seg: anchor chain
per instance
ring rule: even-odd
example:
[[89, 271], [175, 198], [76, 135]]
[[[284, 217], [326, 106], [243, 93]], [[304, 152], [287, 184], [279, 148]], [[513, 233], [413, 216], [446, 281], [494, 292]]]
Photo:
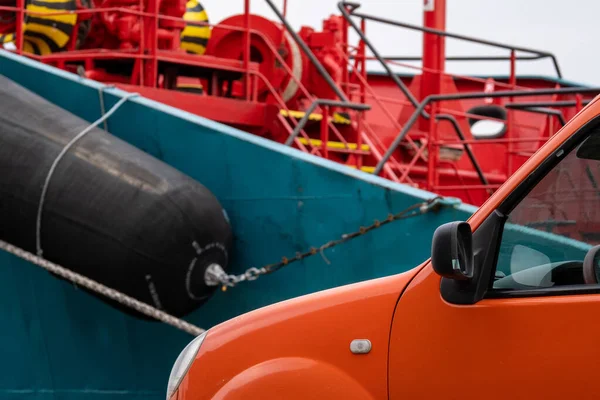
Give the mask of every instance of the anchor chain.
[[[340, 239], [330, 241], [317, 248], [313, 247], [303, 253], [298, 253], [292, 258], [283, 257], [281, 261], [258, 268], [254, 267], [247, 269], [243, 274], [235, 275], [226, 274], [220, 267], [207, 269], [208, 278], [216, 285], [221, 284], [223, 290], [246, 281], [253, 281], [264, 275], [272, 273], [292, 263], [320, 253], [328, 264], [329, 263], [324, 254], [324, 250], [332, 248], [394, 221], [415, 217], [433, 211], [437, 211], [442, 207], [450, 204], [447, 199], [436, 197], [427, 201], [415, 204], [395, 214], [389, 214], [385, 220], [381, 221], [376, 220], [370, 226], [362, 227], [356, 232], [342, 235]], [[0, 240], [0, 249], [12, 254], [59, 276], [77, 285], [93, 291], [148, 316], [195, 336], [199, 335], [206, 330], [173, 316], [165, 312], [97, 282], [4, 241]]]
[[243, 282], [253, 281], [262, 276], [275, 272], [288, 265], [319, 253], [329, 265], [330, 261], [324, 256], [324, 250], [329, 249], [368, 233], [392, 222], [422, 215], [432, 211], [437, 211], [442, 207], [453, 203], [440, 196], [438, 196], [423, 202], [417, 203], [395, 214], [389, 214], [386, 219], [382, 221], [376, 220], [371, 225], [364, 227], [360, 227], [358, 231], [350, 233], [344, 234], [338, 239], [332, 240], [324, 244], [317, 248], [313, 247], [303, 253], [298, 252], [292, 257], [284, 257], [278, 262], [266, 265], [262, 267], [253, 267], [249, 268], [243, 273], [238, 275], [225, 273], [221, 268], [210, 269], [206, 272], [209, 275], [207, 280], [214, 283], [214, 285], [221, 284], [223, 292], [229, 287], [234, 287]]

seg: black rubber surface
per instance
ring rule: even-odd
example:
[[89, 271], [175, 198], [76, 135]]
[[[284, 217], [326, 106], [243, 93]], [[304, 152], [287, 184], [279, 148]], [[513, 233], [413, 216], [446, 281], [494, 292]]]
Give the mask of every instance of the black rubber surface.
[[[204, 271], [209, 264], [217, 263], [226, 268], [232, 239], [231, 229], [221, 205], [211, 192], [196, 181], [138, 149], [100, 129], [94, 129], [72, 147], [61, 160], [51, 179], [43, 209], [41, 229], [41, 244], [44, 258], [64, 266], [177, 316], [183, 316], [200, 306], [216, 288], [204, 285]], [[0, 238], [35, 253], [36, 249], [36, 217], [43, 185], [51, 165], [63, 147], [90, 124], [0, 76]]]

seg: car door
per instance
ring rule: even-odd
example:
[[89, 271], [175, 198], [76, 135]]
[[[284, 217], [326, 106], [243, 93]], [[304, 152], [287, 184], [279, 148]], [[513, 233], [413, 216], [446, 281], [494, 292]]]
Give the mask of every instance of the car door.
[[593, 118], [547, 155], [546, 159], [524, 174], [521, 182], [489, 210], [473, 234], [475, 277], [467, 282], [439, 277], [429, 264], [418, 274], [400, 298], [394, 317], [390, 341], [389, 391], [391, 399], [543, 399], [566, 398], [573, 399], [600, 398], [597, 380], [600, 363], [600, 286], [583, 278], [583, 262], [590, 249], [600, 244], [600, 118]]

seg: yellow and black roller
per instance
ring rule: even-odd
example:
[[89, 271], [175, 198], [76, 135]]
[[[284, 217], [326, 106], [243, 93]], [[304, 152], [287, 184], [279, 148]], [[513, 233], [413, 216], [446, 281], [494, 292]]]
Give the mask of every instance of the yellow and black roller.
[[37, 14], [28, 14], [25, 19], [24, 32], [24, 51], [40, 55], [44, 55], [56, 52], [62, 50], [66, 46], [70, 39], [77, 21], [77, 15], [73, 13], [69, 14], [51, 15], [42, 15], [48, 13], [55, 13], [63, 11], [76, 11], [76, 0], [32, 0], [27, 3], [26, 9]]
[[209, 23], [207, 12], [197, 0], [189, 0], [186, 4], [186, 11], [183, 17], [186, 24], [181, 34], [180, 43], [180, 47], [190, 53], [202, 55], [205, 52], [208, 41], [211, 35], [211, 28], [207, 25], [203, 25]]
[[[66, 46], [70, 39], [77, 21], [77, 15], [72, 13], [49, 15], [43, 15], [45, 14], [74, 11], [76, 10], [76, 0], [31, 0], [27, 2], [26, 10], [35, 13], [26, 15], [23, 27], [23, 51], [29, 53], [40, 55], [47, 55], [62, 50]], [[0, 43], [4, 44], [15, 41], [16, 37], [15, 33], [0, 35]]]

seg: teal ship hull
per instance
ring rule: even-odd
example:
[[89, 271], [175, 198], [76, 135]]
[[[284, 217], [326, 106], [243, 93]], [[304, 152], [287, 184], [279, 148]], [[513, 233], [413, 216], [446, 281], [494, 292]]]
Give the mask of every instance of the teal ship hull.
[[[434, 196], [430, 193], [390, 182], [140, 97], [133, 97], [108, 119], [108, 131], [199, 181], [214, 193], [228, 213], [234, 233], [234, 251], [230, 273], [240, 273], [250, 267], [259, 267], [316, 247]], [[42, 269], [5, 252], [0, 252], [0, 279], [3, 299], [0, 312], [3, 323], [3, 343], [0, 347], [0, 399], [163, 399], [172, 362], [192, 337], [165, 324], [137, 319], [121, 312], [68, 283], [57, 279]], [[348, 242], [285, 267], [279, 271], [223, 292], [219, 291], [202, 307], [185, 319], [204, 328], [266, 305], [337, 286], [400, 273], [414, 267], [429, 257], [432, 233], [443, 222], [467, 219], [475, 209], [470, 206], [459, 204], [413, 218], [391, 223]], [[99, 96], [102, 92], [107, 110], [127, 93], [6, 52], [0, 52], [0, 74], [91, 123], [102, 115]]]
[[[219, 200], [228, 214], [234, 233], [233, 255], [229, 273], [240, 274], [250, 267], [260, 267], [321, 245], [423, 201], [434, 198], [435, 194], [393, 183], [137, 96], [128, 100], [106, 122], [109, 132], [170, 165], [206, 186]], [[0, 250], [0, 316], [3, 322], [0, 352], [0, 399], [164, 399], [171, 365], [192, 336], [169, 325], [136, 318], [120, 311], [66, 281], [57, 279], [41, 268]], [[200, 308], [184, 319], [206, 329], [228, 319], [267, 305], [338, 286], [400, 273], [413, 268], [428, 258], [434, 229], [446, 222], [466, 219], [476, 210], [471, 205], [448, 202], [442, 208], [415, 217], [393, 222], [339, 245], [289, 265], [276, 272], [225, 291], [218, 291]], [[129, 94], [0, 50], [0, 74], [91, 123], [102, 115], [101, 95], [105, 111]], [[581, 259], [589, 248], [586, 244], [526, 227], [510, 225], [506, 229], [517, 231], [515, 238], [541, 250], [559, 243], [570, 248], [574, 259]], [[508, 255], [501, 255], [501, 271], [510, 275]]]

